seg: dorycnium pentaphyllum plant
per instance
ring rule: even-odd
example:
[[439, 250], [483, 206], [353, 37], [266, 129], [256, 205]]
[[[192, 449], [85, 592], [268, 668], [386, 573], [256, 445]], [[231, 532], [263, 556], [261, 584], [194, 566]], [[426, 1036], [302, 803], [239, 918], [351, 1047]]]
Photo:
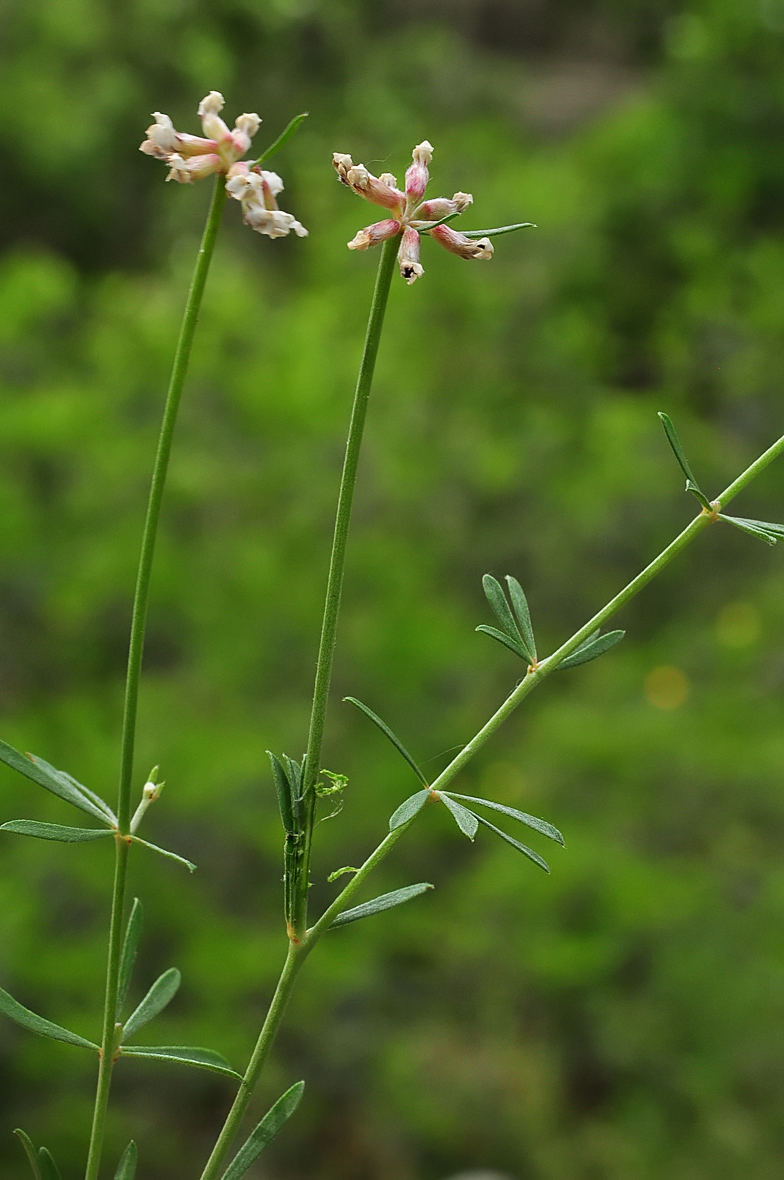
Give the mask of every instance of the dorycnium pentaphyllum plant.
[[[448, 224], [470, 208], [473, 197], [468, 193], [425, 199], [433, 148], [425, 141], [416, 147], [401, 190], [390, 173], [376, 177], [346, 154], [336, 153], [333, 162], [341, 183], [385, 211], [386, 217], [358, 231], [348, 248], [362, 251], [379, 244], [380, 257], [350, 421], [339, 492], [308, 733], [300, 762], [285, 753], [270, 753], [271, 784], [277, 794], [283, 829], [282, 942], [287, 946], [280, 977], [256, 1043], [242, 1074], [210, 1048], [128, 1043], [171, 1001], [181, 981], [177, 969], [167, 969], [130, 1014], [125, 1005], [141, 928], [141, 902], [125, 898], [129, 854], [140, 847], [169, 857], [191, 870], [196, 867], [178, 853], [151, 845], [138, 834], [146, 813], [163, 788], [157, 766], [146, 778], [134, 809], [132, 797], [137, 705], [154, 548], [178, 407], [204, 288], [226, 195], [240, 202], [246, 225], [269, 238], [308, 233], [293, 215], [277, 207], [283, 181], [260, 166], [287, 140], [305, 116], [295, 118], [272, 145], [251, 163], [244, 159], [261, 122], [256, 114], [240, 114], [232, 131], [220, 117], [224, 98], [213, 90], [199, 106], [203, 137], [178, 132], [166, 115], [156, 113], [140, 150], [168, 164], [168, 179], [185, 184], [214, 175], [214, 191], [185, 309], [161, 426], [142, 541], [130, 634], [118, 797], [115, 811], [100, 795], [42, 759], [0, 742], [0, 760], [90, 817], [89, 828], [13, 818], [0, 826], [6, 832], [71, 843], [113, 838], [115, 853], [103, 1016], [91, 1041], [25, 1008], [0, 987], [0, 1010], [28, 1030], [97, 1054], [97, 1088], [86, 1162], [85, 1180], [98, 1180], [113, 1067], [125, 1055], [217, 1071], [236, 1086], [236, 1094], [200, 1180], [239, 1180], [297, 1107], [305, 1084], [298, 1080], [282, 1095], [236, 1151], [234, 1144], [304, 961], [328, 931], [405, 903], [432, 888], [428, 882], [417, 882], [358, 904], [351, 904], [372, 873], [427, 807], [444, 805], [462, 834], [473, 841], [481, 825], [547, 872], [549, 868], [541, 854], [487, 819], [488, 812], [562, 845], [564, 840], [554, 824], [512, 807], [459, 793], [450, 787], [463, 768], [532, 690], [554, 671], [576, 667], [609, 651], [624, 635], [619, 629], [602, 633], [601, 627], [709, 525], [722, 521], [772, 545], [784, 536], [784, 526], [726, 514], [725, 508], [784, 448], [783, 435], [712, 501], [699, 487], [668, 415], [660, 414], [666, 436], [700, 510], [691, 522], [656, 558], [552, 654], [541, 656], [523, 588], [509, 573], [505, 587], [489, 573], [483, 587], [495, 622], [476, 627], [523, 661], [513, 669], [514, 686], [496, 711], [432, 783], [390, 727], [369, 706], [353, 697], [345, 698], [383, 733], [419, 784], [390, 817], [388, 831], [359, 868], [336, 870], [330, 881], [350, 873], [350, 880], [311, 925], [308, 914], [309, 875], [315, 819], [320, 800], [334, 810], [346, 780], [320, 767], [352, 504], [365, 418], [395, 263], [409, 285], [425, 273], [420, 258], [421, 238], [430, 238], [465, 260], [491, 260], [492, 238], [532, 224], [527, 222], [491, 229], [457, 232]], [[51, 1153], [17, 1130], [36, 1180], [58, 1180], [60, 1175]], [[114, 1167], [115, 1180], [134, 1180], [138, 1151], [132, 1141]]]

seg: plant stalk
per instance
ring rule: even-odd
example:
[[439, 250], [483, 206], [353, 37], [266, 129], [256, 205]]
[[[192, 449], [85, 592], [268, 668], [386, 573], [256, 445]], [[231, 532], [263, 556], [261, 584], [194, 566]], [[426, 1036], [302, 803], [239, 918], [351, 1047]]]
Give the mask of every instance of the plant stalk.
[[399, 241], [398, 235], [383, 244], [370, 311], [350, 421], [338, 500], [312, 702], [307, 750], [304, 763], [302, 792], [305, 809], [304, 843], [291, 937], [301, 939], [306, 929], [308, 881], [312, 835], [316, 804], [315, 787], [320, 768], [320, 759], [339, 613], [352, 505], [367, 408]]
[[[660, 554], [608, 603], [558, 649], [534, 668], [530, 668], [526, 676], [483, 727], [456, 756], [432, 784], [433, 791], [444, 787], [455, 777], [533, 689], [568, 657], [598, 628], [624, 606], [670, 563], [701, 531], [715, 520], [713, 514], [703, 510]], [[782, 436], [739, 475], [712, 503], [718, 512], [727, 504], [776, 458], [784, 452], [784, 436]]]
[[122, 938], [122, 926], [130, 842], [124, 838], [130, 834], [131, 796], [139, 689], [152, 567], [158, 526], [176, 420], [199, 312], [226, 196], [223, 177], [219, 175], [216, 179], [206, 223], [195, 265], [176, 348], [154, 465], [140, 554], [133, 607], [126, 680], [118, 806], [115, 868], [99, 1072], [85, 1180], [98, 1180], [115, 1047], [115, 1025]]

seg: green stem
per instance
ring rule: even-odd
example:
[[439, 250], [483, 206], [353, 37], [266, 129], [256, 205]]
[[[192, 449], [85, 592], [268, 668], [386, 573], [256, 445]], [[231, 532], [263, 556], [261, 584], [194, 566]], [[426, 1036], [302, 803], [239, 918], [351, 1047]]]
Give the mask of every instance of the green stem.
[[414, 817], [394, 831], [390, 832], [364, 863], [338, 897], [299, 943], [290, 941], [287, 957], [255, 1048], [233, 1104], [200, 1180], [216, 1180], [231, 1144], [239, 1128], [284, 1015], [302, 965], [315, 944], [371, 872], [388, 854], [413, 821]]
[[116, 854], [107, 966], [104, 1013], [98, 1079], [85, 1180], [95, 1180], [99, 1172], [105, 1121], [114, 1062], [115, 1044], [115, 1028], [120, 962], [122, 947], [122, 929], [128, 858], [131, 845], [119, 835], [115, 838]]
[[122, 754], [118, 806], [119, 829], [124, 833], [129, 831], [138, 698], [152, 567], [159, 520], [176, 420], [201, 303], [226, 195], [224, 179], [220, 174], [216, 179], [211, 203], [193, 274], [176, 349], [154, 466], [141, 548], [133, 609], [127, 672], [122, 741]]
[[303, 946], [290, 942], [284, 966], [257, 1042], [233, 1104], [201, 1176], [201, 1180], [215, 1180], [251, 1100], [254, 1090], [284, 1014], [298, 975], [307, 953]]
[[[594, 632], [636, 595], [690, 543], [715, 518], [704, 510], [637, 576], [554, 653], [532, 669], [485, 725], [451, 762], [432, 784], [434, 791], [443, 788], [455, 777], [533, 689]], [[741, 491], [776, 458], [784, 452], [784, 436], [782, 436], [734, 480], [717, 498], [714, 504], [723, 507]]]
[[130, 842], [123, 838], [130, 833], [131, 795], [139, 688], [154, 550], [176, 419], [200, 307], [226, 196], [223, 176], [217, 176], [209, 211], [189, 290], [174, 359], [155, 460], [141, 547], [133, 608], [126, 681], [118, 807], [118, 836], [116, 840], [116, 855], [99, 1072], [85, 1180], [97, 1180], [99, 1170], [115, 1048], [115, 1025], [122, 938], [122, 926]]
[[315, 783], [318, 776], [341, 597], [347, 543], [355, 484], [367, 408], [399, 241], [397, 235], [383, 244], [370, 311], [350, 422], [338, 500], [316, 671], [302, 789], [305, 804], [304, 845], [292, 935], [296, 938], [302, 938], [306, 926], [308, 879], [315, 804]]

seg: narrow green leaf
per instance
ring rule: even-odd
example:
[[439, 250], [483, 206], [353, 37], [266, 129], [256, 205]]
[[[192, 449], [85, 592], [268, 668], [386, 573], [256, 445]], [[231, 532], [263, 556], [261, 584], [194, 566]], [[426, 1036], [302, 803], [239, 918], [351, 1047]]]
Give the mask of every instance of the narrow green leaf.
[[535, 641], [527, 599], [519, 582], [512, 576], [506, 575], [505, 579], [508, 585], [511, 602], [527, 649], [535, 660], [537, 655]]
[[43, 759], [39, 757], [28, 753], [26, 757], [32, 760], [34, 764], [66, 790], [70, 789], [76, 792], [88, 803], [93, 803], [100, 814], [95, 818], [102, 818], [104, 822], [113, 826], [117, 826], [117, 817], [108, 804], [95, 793], [80, 783], [71, 775], [54, 767]]
[[693, 485], [693, 490], [700, 491], [699, 486], [692, 472], [684, 453], [674, 426], [669, 416], [665, 413], [659, 412], [660, 419], [673, 452], [686, 478], [687, 483]]
[[173, 1046], [130, 1046], [122, 1045], [119, 1051], [122, 1056], [174, 1062], [206, 1069], [232, 1078], [241, 1078], [240, 1074], [233, 1070], [223, 1056], [214, 1051], [204, 1048]]
[[719, 513], [718, 515], [720, 519], [732, 525], [741, 531], [764, 541], [771, 546], [777, 544], [777, 536], [766, 529], [757, 526], [757, 522], [752, 523], [743, 518], [738, 518]]
[[433, 888], [433, 884], [425, 883], [418, 883], [380, 896], [365, 903], [344, 911], [336, 917], [329, 928], [332, 929], [398, 906]]
[[298, 830], [301, 826], [302, 816], [302, 789], [304, 758], [302, 765], [283, 753], [282, 758], [287, 779], [290, 785], [290, 796], [295, 825]]
[[348, 696], [342, 699], [353, 705], [366, 715], [384, 734], [406, 761], [423, 784], [428, 787], [428, 781], [416, 762], [397, 737], [391, 730], [371, 709], [355, 698]]
[[40, 1169], [39, 1160], [32, 1142], [27, 1134], [20, 1128], [16, 1128], [14, 1133], [19, 1139], [22, 1144], [31, 1166], [35, 1180], [43, 1180]]
[[254, 164], [259, 165], [270, 158], [274, 154], [281, 149], [296, 131], [304, 120], [308, 117], [309, 112], [303, 112], [292, 119], [273, 143], [255, 160]]
[[132, 1036], [142, 1027], [160, 1013], [170, 1002], [180, 987], [181, 979], [181, 974], [175, 967], [166, 971], [157, 979], [141, 1002], [124, 1024], [122, 1038], [123, 1042], [127, 1040]]
[[626, 635], [624, 630], [614, 630], [584, 643], [569, 656], [560, 663], [557, 670], [574, 667], [597, 658], [615, 646]]
[[288, 1089], [277, 1101], [260, 1122], [240, 1149], [223, 1175], [222, 1180], [239, 1180], [245, 1173], [261, 1152], [277, 1134], [296, 1109], [301, 1099], [305, 1084], [303, 1080]]
[[292, 807], [291, 791], [289, 782], [283, 767], [275, 754], [268, 750], [267, 753], [270, 760], [276, 789], [280, 815], [285, 832], [289, 833], [295, 831], [294, 817]]
[[[553, 825], [541, 819], [519, 810], [493, 801], [449, 792], [450, 797], [486, 807], [504, 814], [524, 824], [546, 836], [564, 847], [564, 839], [560, 831]], [[446, 793], [440, 792], [442, 796]]]
[[686, 486], [686, 490], [694, 495], [697, 500], [706, 511], [710, 512], [714, 511], [709, 501], [705, 495], [692, 481], [687, 479]]
[[89, 1049], [98, 1050], [99, 1046], [88, 1040], [60, 1026], [41, 1017], [27, 1009], [10, 996], [4, 989], [0, 988], [0, 1011], [23, 1027], [39, 1035]]
[[481, 624], [475, 628], [475, 631], [484, 633], [497, 640], [524, 660], [529, 658], [520, 643], [503, 632], [489, 625]]
[[414, 817], [422, 808], [430, 797], [431, 793], [429, 789], [416, 793], [408, 798], [397, 808], [390, 819], [389, 824], [390, 831], [394, 830]]
[[442, 801], [453, 816], [459, 828], [469, 839], [473, 841], [477, 830], [479, 819], [472, 812], [455, 801], [449, 796], [439, 792], [440, 797]]
[[484, 592], [489, 603], [501, 624], [502, 629], [512, 639], [519, 643], [526, 657], [531, 661], [533, 657], [518, 626], [503, 590], [500, 584], [493, 575], [485, 574], [482, 580]]
[[168, 850], [164, 849], [137, 836], [132, 836], [131, 840], [157, 853], [162, 856], [185, 866], [190, 872], [194, 872], [197, 867], [194, 863]]
[[131, 1140], [122, 1156], [117, 1169], [114, 1180], [135, 1180], [136, 1169], [138, 1156], [135, 1142]]
[[44, 1147], [39, 1148], [39, 1163], [43, 1180], [62, 1180], [60, 1172], [50, 1152]]
[[141, 930], [143, 911], [140, 900], [135, 897], [131, 910], [126, 928], [121, 957], [118, 986], [116, 1013], [115, 1019], [119, 1022], [126, 999], [134, 965]]
[[778, 537], [784, 537], [784, 525], [773, 522], [766, 522], [748, 518], [736, 517], [727, 518], [723, 518], [741, 522], [766, 532], [772, 533]]
[[546, 861], [538, 854], [527, 846], [519, 842], [481, 816], [477, 816], [479, 823], [488, 828], [505, 841], [522, 853], [549, 874], [550, 870]]
[[83, 788], [67, 775], [56, 770], [43, 760], [31, 755], [24, 755], [0, 739], [0, 760], [26, 777], [59, 797], [107, 824], [115, 822], [113, 814], [105, 803], [101, 808], [85, 794]]
[[731, 516], [719, 513], [718, 518], [732, 524], [737, 528], [761, 539], [772, 545], [779, 539], [784, 538], [784, 526], [776, 523], [760, 521], [753, 519]]
[[111, 829], [106, 828], [98, 829], [86, 829], [31, 820], [11, 820], [0, 825], [1, 830], [43, 839], [68, 843], [82, 842], [113, 835]]
[[518, 223], [506, 226], [492, 228], [490, 229], [463, 231], [465, 236], [473, 239], [496, 236], [518, 230], [524, 228], [537, 228], [536, 224], [527, 222], [525, 223]]

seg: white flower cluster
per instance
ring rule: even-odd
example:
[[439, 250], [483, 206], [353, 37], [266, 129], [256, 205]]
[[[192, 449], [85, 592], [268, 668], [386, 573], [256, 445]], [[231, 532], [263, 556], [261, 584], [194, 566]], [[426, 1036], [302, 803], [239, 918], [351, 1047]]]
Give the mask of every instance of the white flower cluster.
[[307, 230], [290, 214], [279, 209], [275, 198], [283, 189], [283, 183], [278, 175], [240, 161], [249, 149], [261, 121], [256, 113], [245, 113], [236, 118], [234, 130], [230, 129], [219, 114], [224, 105], [224, 98], [218, 91], [212, 91], [199, 103], [198, 114], [202, 123], [203, 137], [180, 132], [175, 129], [169, 116], [159, 112], [154, 113], [155, 122], [148, 129], [139, 150], [166, 162], [170, 169], [167, 179], [182, 183], [190, 183], [215, 173], [226, 174], [226, 193], [241, 202], [244, 220], [254, 230], [272, 238], [286, 236], [292, 231], [300, 237], [307, 236]]
[[472, 194], [456, 192], [451, 199], [439, 198], [422, 201], [428, 182], [433, 149], [427, 140], [413, 148], [413, 161], [405, 174], [405, 191], [401, 191], [394, 176], [386, 173], [376, 178], [363, 164], [354, 164], [349, 154], [333, 153], [333, 164], [342, 183], [367, 200], [388, 210], [391, 216], [360, 230], [348, 244], [349, 249], [362, 251], [398, 235], [402, 236], [397, 258], [401, 274], [410, 286], [424, 273], [420, 260], [420, 233], [425, 232], [448, 250], [466, 259], [487, 260], [493, 256], [493, 246], [489, 238], [473, 239], [441, 223], [442, 219], [463, 213], [473, 202]]

